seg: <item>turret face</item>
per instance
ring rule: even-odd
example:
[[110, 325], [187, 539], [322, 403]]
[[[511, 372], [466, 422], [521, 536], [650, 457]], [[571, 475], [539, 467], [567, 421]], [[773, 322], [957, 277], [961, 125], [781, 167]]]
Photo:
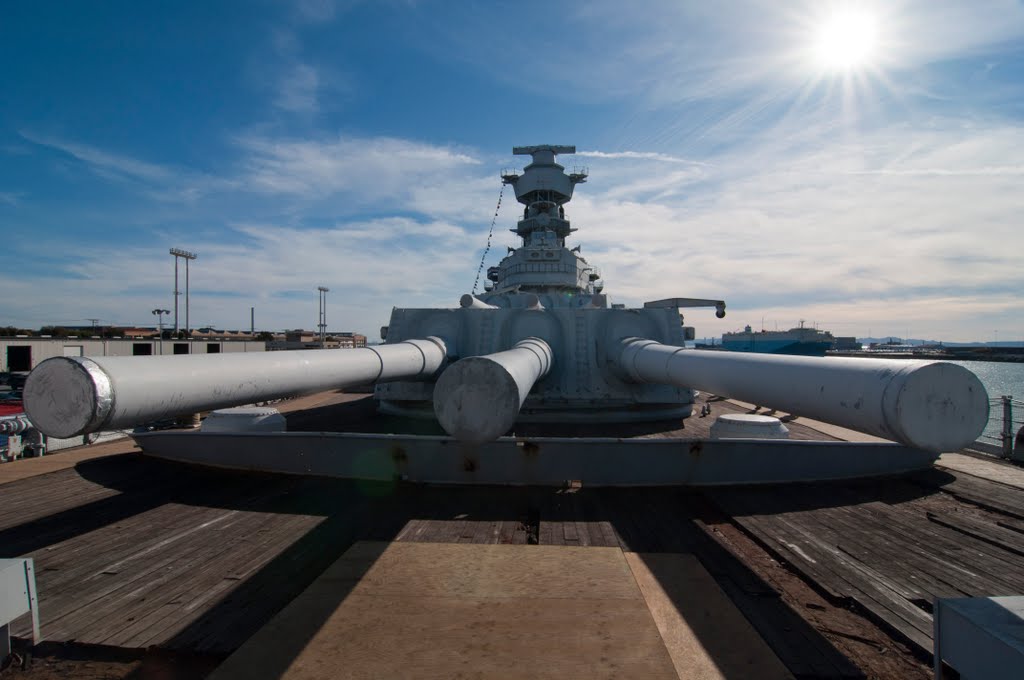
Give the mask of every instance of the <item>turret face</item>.
[[[606, 348], [617, 344], [620, 338], [636, 335], [679, 347], [685, 340], [678, 307], [669, 303], [638, 309], [610, 308], [598, 272], [579, 254], [580, 247], [567, 248], [565, 240], [573, 231], [564, 213], [575, 186], [587, 180], [585, 169], [568, 173], [556, 161], [556, 155], [576, 152], [573, 146], [542, 145], [513, 148], [514, 155], [531, 155], [532, 161], [521, 171], [503, 171], [502, 180], [513, 187], [524, 211], [513, 230], [522, 243], [487, 273], [487, 293], [463, 295], [456, 309], [393, 309], [387, 333], [387, 345], [409, 338], [435, 336], [445, 339], [453, 365], [445, 370], [448, 379], [382, 382], [374, 390], [384, 412], [430, 417], [436, 414], [448, 432], [468, 441], [510, 426], [515, 411], [519, 420], [632, 421], [683, 417], [690, 412], [694, 393], [686, 387], [631, 382], [611, 369]], [[545, 358], [543, 370], [533, 373], [525, 369], [534, 365], [532, 357]], [[519, 359], [509, 359], [511, 350]], [[439, 397], [444, 403], [434, 406]]]
[[531, 155], [533, 161], [523, 169], [523, 173], [505, 172], [502, 177], [504, 183], [513, 187], [518, 201], [524, 205], [523, 217], [512, 231], [522, 239], [522, 246], [515, 250], [496, 267], [488, 271], [488, 279], [494, 284], [488, 297], [523, 292], [546, 295], [545, 304], [557, 306], [588, 306], [594, 304], [600, 290], [593, 283], [600, 277], [583, 257], [565, 247], [565, 240], [574, 230], [565, 216], [564, 205], [571, 200], [574, 186], [586, 181], [587, 173], [582, 169], [566, 175], [564, 167], [554, 161], [558, 153], [575, 153], [575, 146], [553, 145], [538, 145], [513, 148], [514, 155]]

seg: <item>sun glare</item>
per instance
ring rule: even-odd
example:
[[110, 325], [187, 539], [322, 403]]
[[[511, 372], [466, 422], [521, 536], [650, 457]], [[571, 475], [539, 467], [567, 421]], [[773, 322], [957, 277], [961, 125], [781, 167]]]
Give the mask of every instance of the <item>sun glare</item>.
[[814, 48], [814, 56], [819, 65], [828, 70], [841, 71], [858, 69], [870, 64], [874, 55], [876, 40], [876, 27], [874, 17], [862, 11], [847, 10], [830, 15], [818, 28]]

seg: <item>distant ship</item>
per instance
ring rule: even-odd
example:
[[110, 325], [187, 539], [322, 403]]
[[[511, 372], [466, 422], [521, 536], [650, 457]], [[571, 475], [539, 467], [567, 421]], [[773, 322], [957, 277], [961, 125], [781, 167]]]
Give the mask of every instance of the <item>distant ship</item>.
[[786, 331], [766, 331], [754, 332], [748, 324], [742, 332], [724, 333], [722, 337], [722, 348], [731, 351], [751, 352], [811, 356], [824, 356], [826, 352], [834, 346], [835, 338], [830, 332], [806, 327], [801, 320], [800, 326]]

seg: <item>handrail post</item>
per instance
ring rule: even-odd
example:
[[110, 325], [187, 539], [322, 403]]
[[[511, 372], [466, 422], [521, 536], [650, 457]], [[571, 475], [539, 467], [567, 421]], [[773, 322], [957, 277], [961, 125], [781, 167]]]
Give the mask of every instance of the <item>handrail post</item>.
[[1001, 397], [1003, 408], [1003, 424], [1001, 433], [1003, 458], [1010, 459], [1013, 453], [1013, 434], [1012, 430], [1013, 424], [1012, 395], [1002, 395]]

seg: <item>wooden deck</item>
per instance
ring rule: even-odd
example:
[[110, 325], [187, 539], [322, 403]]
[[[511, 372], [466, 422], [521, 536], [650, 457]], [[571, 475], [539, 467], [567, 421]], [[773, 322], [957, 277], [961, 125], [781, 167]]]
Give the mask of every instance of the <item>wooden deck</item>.
[[782, 494], [778, 488], [716, 490], [707, 495], [769, 549], [837, 600], [852, 600], [928, 653], [932, 647], [932, 604], [935, 597], [1016, 595], [1024, 592], [1024, 492], [999, 483], [940, 469], [894, 479], [790, 486]]
[[85, 462], [74, 468], [2, 485], [4, 512], [0, 533], [2, 556], [32, 556], [36, 561], [43, 635], [46, 639], [132, 648], [154, 645], [168, 649], [225, 654], [234, 650], [312, 582], [356, 540], [615, 546], [631, 552], [694, 553], [791, 671], [822, 677], [856, 677], [856, 669], [737, 559], [694, 524], [689, 495], [672, 489], [578, 490], [412, 487], [302, 478], [284, 478], [199, 469], [127, 454]]
[[[798, 677], [908, 677], [906, 669], [889, 676], [850, 662], [850, 650], [863, 633], [848, 633], [814, 618], [827, 606], [847, 617], [850, 605], [884, 630], [923, 649], [930, 649], [930, 603], [934, 596], [1020, 594], [1024, 587], [1024, 491], [999, 482], [945, 469], [888, 480], [690, 491], [672, 488], [632, 489], [451, 488], [276, 476], [192, 467], [126, 453], [79, 461], [73, 466], [0, 484], [0, 557], [29, 556], [35, 558], [44, 638], [123, 648], [159, 648], [225, 655], [238, 648], [358, 540], [482, 544], [525, 544], [616, 547], [631, 553], [673, 553], [695, 556], [788, 669]], [[775, 557], [797, 572], [814, 591], [799, 592], [766, 575]], [[658, 581], [670, 582], [674, 575], [651, 568]], [[702, 425], [692, 418], [685, 428], [694, 435]]]

